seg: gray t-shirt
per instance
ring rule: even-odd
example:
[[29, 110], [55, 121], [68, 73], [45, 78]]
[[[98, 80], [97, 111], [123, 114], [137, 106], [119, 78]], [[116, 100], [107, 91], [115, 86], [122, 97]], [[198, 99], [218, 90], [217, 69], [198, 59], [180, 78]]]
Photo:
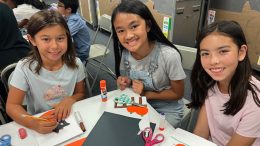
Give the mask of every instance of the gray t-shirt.
[[[144, 58], [140, 60], [136, 60], [131, 54], [128, 58], [131, 65], [131, 70], [138, 70], [142, 71], [144, 70], [148, 71], [151, 59], [152, 53], [156, 53], [155, 49], [159, 49], [158, 63], [158, 67], [152, 75], [153, 83], [156, 89], [160, 91], [164, 89], [169, 89], [171, 85], [170, 86], [170, 81], [173, 80], [181, 80], [186, 78], [186, 76], [182, 66], [181, 59], [181, 58], [178, 52], [174, 49], [169, 46], [163, 44], [159, 42], [156, 42], [155, 46], [150, 54], [148, 55]], [[120, 67], [121, 73], [122, 75], [126, 75], [125, 71], [126, 69], [122, 58], [121, 60]]]
[[[157, 62], [158, 67], [152, 74], [152, 79], [153, 85], [156, 91], [160, 91], [171, 88], [171, 80], [183, 80], [186, 76], [182, 66], [180, 54], [176, 50], [169, 46], [163, 44], [157, 41], [151, 53], [144, 58], [140, 60], [136, 60], [130, 53], [122, 53], [128, 55], [128, 59], [129, 63], [128, 66], [125, 66], [123, 55], [122, 57], [120, 67], [121, 75], [128, 76], [127, 72], [129, 64], [131, 69], [131, 70], [140, 71], [145, 71], [149, 72], [149, 67], [152, 62]], [[184, 104], [182, 99], [178, 100], [148, 100], [152, 107], [156, 109], [159, 112], [165, 113], [167, 121], [174, 126], [180, 121], [183, 115], [183, 110]], [[156, 55], [153, 53], [158, 53], [158, 59], [159, 60], [155, 61]], [[127, 51], [126, 49], [122, 51]]]
[[52, 105], [57, 103], [65, 97], [73, 95], [76, 83], [81, 81], [85, 78], [84, 67], [81, 61], [77, 57], [76, 62], [79, 68], [73, 69], [69, 68], [65, 63], [59, 70], [55, 71], [50, 71], [42, 67], [38, 75], [36, 72], [35, 74], [34, 69], [37, 63], [35, 61], [32, 65], [32, 70], [29, 69], [29, 63], [24, 64], [26, 61], [26, 59], [19, 61], [14, 71], [10, 84], [15, 87], [26, 92], [27, 112], [31, 114], [35, 114], [49, 110], [52, 108]]

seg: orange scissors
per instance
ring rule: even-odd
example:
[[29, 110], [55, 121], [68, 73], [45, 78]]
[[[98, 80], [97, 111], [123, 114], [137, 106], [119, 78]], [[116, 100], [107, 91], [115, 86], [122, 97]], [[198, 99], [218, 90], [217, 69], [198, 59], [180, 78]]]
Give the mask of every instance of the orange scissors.
[[157, 135], [153, 138], [155, 139], [152, 139], [153, 135], [153, 132], [151, 128], [149, 127], [148, 127], [144, 129], [142, 133], [143, 139], [144, 139], [146, 143], [145, 142], [145, 146], [152, 146], [163, 141], [164, 139], [164, 135], [162, 134], [155, 134]]

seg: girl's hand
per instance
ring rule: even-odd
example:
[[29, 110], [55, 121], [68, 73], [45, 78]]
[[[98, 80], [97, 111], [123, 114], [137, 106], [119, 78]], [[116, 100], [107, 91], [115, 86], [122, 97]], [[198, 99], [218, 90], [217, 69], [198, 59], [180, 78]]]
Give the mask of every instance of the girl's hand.
[[131, 82], [131, 80], [127, 77], [123, 76], [119, 76], [117, 80], [117, 84], [120, 90], [124, 90], [126, 88], [130, 86]]
[[133, 80], [132, 88], [134, 92], [140, 95], [143, 93], [144, 86], [142, 81], [138, 80]]
[[53, 120], [53, 118], [49, 119], [46, 118], [46, 122], [45, 120], [35, 119], [31, 119], [31, 125], [33, 125], [32, 129], [42, 134], [45, 134], [53, 132], [53, 128], [54, 130], [57, 126], [58, 125], [56, 120]]
[[70, 114], [71, 109], [72, 105], [77, 101], [71, 97], [65, 97], [61, 102], [54, 106], [55, 110], [55, 116], [58, 122], [67, 118]]

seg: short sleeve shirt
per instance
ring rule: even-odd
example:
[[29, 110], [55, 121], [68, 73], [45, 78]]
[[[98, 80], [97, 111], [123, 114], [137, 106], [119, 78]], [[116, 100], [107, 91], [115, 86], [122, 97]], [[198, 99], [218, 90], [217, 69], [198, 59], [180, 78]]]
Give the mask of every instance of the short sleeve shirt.
[[[205, 101], [206, 111], [210, 132], [211, 140], [219, 146], [223, 146], [227, 144], [231, 138], [233, 134], [237, 133], [238, 134], [245, 137], [255, 137], [256, 139], [253, 146], [260, 146], [260, 119], [259, 121], [260, 113], [260, 107], [257, 106], [252, 96], [251, 92], [248, 92], [248, 96], [246, 100], [245, 104], [241, 110], [233, 116], [231, 115], [224, 115], [222, 110], [224, 109], [223, 105], [229, 100], [230, 96], [226, 94], [221, 93], [216, 84], [213, 90], [209, 90], [208, 97]], [[259, 89], [260, 83], [256, 78], [252, 77], [252, 81]], [[260, 96], [259, 92], [257, 92], [258, 99]]]
[[51, 109], [53, 104], [57, 103], [65, 97], [73, 95], [76, 83], [81, 81], [85, 78], [84, 67], [81, 61], [77, 57], [76, 63], [78, 66], [78, 68], [72, 69], [65, 64], [58, 70], [54, 71], [50, 71], [42, 67], [38, 75], [36, 72], [35, 74], [34, 69], [37, 66], [35, 61], [31, 66], [32, 70], [29, 69], [29, 64], [25, 63], [26, 59], [19, 61], [14, 71], [10, 84], [15, 87], [26, 92], [27, 111], [31, 114], [36, 114]]

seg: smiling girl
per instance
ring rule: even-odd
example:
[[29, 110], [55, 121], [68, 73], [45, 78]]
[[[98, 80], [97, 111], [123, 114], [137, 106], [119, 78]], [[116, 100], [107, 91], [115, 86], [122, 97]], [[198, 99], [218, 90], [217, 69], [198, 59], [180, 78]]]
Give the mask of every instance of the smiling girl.
[[[12, 119], [18, 123], [41, 133], [50, 133], [57, 126], [57, 122], [52, 120], [50, 121], [46, 121], [29, 118], [23, 115], [40, 113], [55, 108], [55, 114], [49, 117], [51, 119], [55, 118], [59, 121], [69, 116], [73, 103], [79, 100], [83, 99], [85, 91], [84, 80], [85, 76], [84, 71], [84, 67], [81, 61], [75, 57], [75, 51], [73, 47], [69, 30], [65, 20], [58, 12], [52, 11], [44, 10], [38, 12], [31, 17], [28, 26], [28, 38], [32, 46], [32, 53], [26, 58], [19, 61], [16, 67], [11, 80], [7, 103], [7, 112]], [[27, 108], [27, 112], [23, 109], [22, 105], [25, 95], [26, 96]]]
[[200, 111], [197, 123], [194, 132], [196, 134], [207, 139], [210, 139], [219, 146], [260, 146], [260, 124], [259, 120], [260, 110], [260, 106], [259, 93], [260, 83], [256, 78], [252, 76], [251, 67], [248, 56], [248, 48], [244, 34], [239, 24], [233, 21], [220, 21], [212, 24], [207, 27], [200, 33], [197, 44], [197, 56], [191, 75], [191, 83], [192, 87], [191, 100], [192, 98], [191, 106], [196, 107], [200, 107]]
[[184, 92], [184, 79], [186, 76], [182, 67], [180, 54], [176, 47], [165, 37], [146, 5], [137, 0], [133, 0], [129, 1], [125, 1], [121, 3], [114, 9], [111, 20], [113, 33], [116, 68], [116, 72], [118, 76], [117, 83], [121, 90], [123, 90], [127, 87], [132, 87], [133, 91], [146, 97], [149, 103], [159, 112], [165, 113], [167, 121], [171, 123], [173, 126], [177, 126], [183, 115], [183, 110], [184, 104], [182, 99]]

